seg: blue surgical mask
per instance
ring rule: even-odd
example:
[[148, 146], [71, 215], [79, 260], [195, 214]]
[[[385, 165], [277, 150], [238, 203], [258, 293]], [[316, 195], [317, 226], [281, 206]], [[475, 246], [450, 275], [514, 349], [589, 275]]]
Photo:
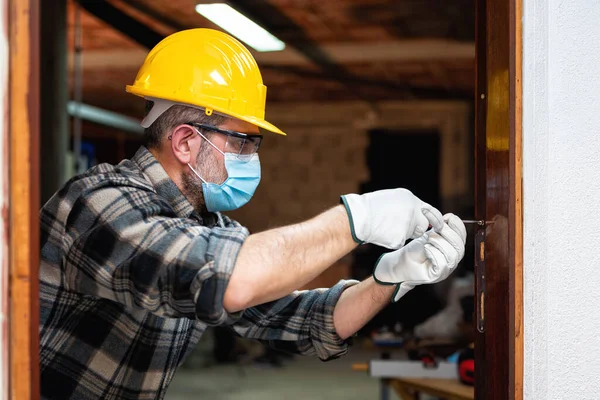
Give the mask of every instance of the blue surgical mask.
[[189, 167], [199, 179], [203, 182], [202, 186], [206, 208], [209, 212], [226, 211], [237, 209], [245, 205], [250, 200], [259, 184], [261, 177], [261, 168], [258, 154], [254, 153], [249, 160], [240, 160], [237, 154], [231, 153], [224, 153], [213, 144], [199, 132], [198, 133], [209, 143], [216, 149], [224, 155], [224, 163], [229, 177], [220, 185], [205, 181], [193, 167], [188, 163]]

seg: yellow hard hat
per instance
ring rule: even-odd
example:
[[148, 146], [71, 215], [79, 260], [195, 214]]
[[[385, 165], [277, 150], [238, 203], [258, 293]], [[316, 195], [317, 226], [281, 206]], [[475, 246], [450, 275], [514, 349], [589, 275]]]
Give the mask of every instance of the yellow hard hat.
[[[152, 100], [160, 100], [203, 108], [208, 116], [215, 112], [245, 121], [275, 133], [285, 135], [280, 129], [265, 120], [266, 87], [255, 59], [246, 47], [229, 35], [217, 30], [200, 28], [181, 31], [167, 37], [157, 44], [148, 54], [136, 77], [134, 84], [125, 86], [127, 92]], [[162, 111], [169, 107], [162, 105]]]

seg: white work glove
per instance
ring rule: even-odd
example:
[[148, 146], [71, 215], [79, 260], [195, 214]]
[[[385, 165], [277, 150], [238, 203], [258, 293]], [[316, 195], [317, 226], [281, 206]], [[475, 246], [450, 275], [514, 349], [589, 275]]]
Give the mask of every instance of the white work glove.
[[455, 269], [464, 256], [467, 233], [464, 224], [455, 214], [445, 214], [444, 219], [445, 223], [440, 232], [429, 231], [399, 250], [384, 254], [376, 264], [373, 276], [376, 282], [385, 285], [397, 285], [393, 298], [393, 302], [397, 302], [404, 295], [418, 285], [437, 283], [447, 278]]
[[341, 197], [349, 217], [353, 238], [358, 244], [369, 243], [392, 249], [397, 249], [403, 246], [408, 239], [420, 237], [425, 233], [430, 225], [437, 231], [442, 230], [443, 222], [442, 214], [436, 209], [418, 198], [406, 189], [389, 189], [367, 193], [362, 195], [354, 194], [345, 195]]

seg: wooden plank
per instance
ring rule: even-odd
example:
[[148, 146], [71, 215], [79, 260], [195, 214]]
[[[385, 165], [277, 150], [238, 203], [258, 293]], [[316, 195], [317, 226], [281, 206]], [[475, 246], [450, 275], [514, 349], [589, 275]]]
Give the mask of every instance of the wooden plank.
[[511, 264], [509, 269], [510, 277], [510, 303], [509, 316], [511, 329], [509, 347], [509, 390], [515, 400], [523, 400], [524, 350], [523, 321], [523, 222], [522, 197], [522, 53], [522, 0], [511, 0], [510, 5], [510, 130], [510, 163], [511, 179], [514, 183], [511, 187], [509, 218], [510, 224], [510, 256]]
[[450, 400], [470, 400], [474, 399], [474, 388], [463, 384], [455, 380], [447, 379], [406, 378], [390, 379], [390, 385], [396, 389], [401, 388], [406, 392], [409, 390], [415, 391]]
[[[442, 39], [406, 39], [393, 41], [371, 43], [349, 42], [337, 42], [323, 44], [323, 49], [334, 61], [345, 64], [367, 62], [372, 63], [376, 62], [397, 63], [422, 62], [425, 69], [432, 60], [436, 62], [445, 61], [456, 63], [463, 60], [472, 61], [474, 57], [474, 43], [460, 42]], [[141, 48], [121, 48], [90, 49], [86, 51], [82, 66], [86, 71], [107, 68], [123, 68], [130, 72], [139, 68], [147, 55], [149, 49]], [[252, 52], [259, 65], [298, 66], [306, 66], [311, 65], [309, 61], [294, 49], [289, 47], [282, 51], [274, 52]], [[151, 25], [154, 29], [157, 25]]]
[[1, 239], [0, 246], [0, 344], [0, 399], [9, 399], [9, 346], [8, 323], [10, 313], [9, 306], [9, 271], [10, 267], [9, 258], [10, 245], [9, 234], [9, 174], [10, 168], [8, 151], [9, 147], [9, 92], [8, 88], [9, 76], [9, 51], [8, 47], [9, 31], [7, 15], [8, 7], [8, 0], [0, 0], [0, 103], [2, 108], [0, 112], [0, 128], [1, 132], [0, 153], [0, 204], [1, 214], [0, 235]]
[[391, 380], [388, 384], [392, 387], [401, 400], [417, 400], [416, 395], [415, 395], [408, 390], [403, 383], [397, 380]]
[[11, 343], [10, 366], [11, 398], [16, 399], [39, 399], [39, 372], [38, 327], [39, 316], [38, 293], [39, 243], [39, 223], [37, 218], [39, 207], [39, 43], [39, 23], [38, 0], [11, 0], [9, 4], [10, 38], [10, 194], [10, 290], [11, 296], [10, 319], [10, 339]]

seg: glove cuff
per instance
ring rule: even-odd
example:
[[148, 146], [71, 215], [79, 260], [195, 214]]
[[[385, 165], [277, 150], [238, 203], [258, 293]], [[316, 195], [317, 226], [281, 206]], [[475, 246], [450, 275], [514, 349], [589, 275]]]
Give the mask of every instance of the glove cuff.
[[392, 296], [392, 303], [396, 303], [397, 302], [405, 295], [416, 286], [405, 283], [400, 283], [398, 284], [397, 284], [396, 288]]
[[[340, 202], [344, 205], [349, 219], [352, 238], [357, 244], [361, 245], [365, 243], [364, 241], [358, 238], [357, 233], [357, 227], [359, 231], [362, 223], [362, 219], [361, 217], [364, 213], [357, 201], [359, 196], [355, 194], [350, 194], [341, 196]], [[352, 213], [351, 206], [355, 208], [355, 214]]]
[[400, 256], [408, 249], [403, 249], [381, 255], [375, 264], [373, 275], [375, 282], [381, 285], [386, 286], [395, 285], [395, 289], [390, 302], [394, 303], [415, 287], [415, 283], [409, 283], [404, 280], [407, 278], [403, 278], [394, 274], [394, 267], [400, 263]]
[[385, 286], [395, 285], [398, 282], [393, 282], [385, 281], [381, 280], [381, 277], [378, 277], [378, 271], [386, 267], [382, 267], [378, 270], [378, 268], [381, 264], [385, 266], [388, 262], [389, 254], [391, 253], [383, 253], [378, 259], [375, 264], [373, 271], [373, 278], [377, 284]]

